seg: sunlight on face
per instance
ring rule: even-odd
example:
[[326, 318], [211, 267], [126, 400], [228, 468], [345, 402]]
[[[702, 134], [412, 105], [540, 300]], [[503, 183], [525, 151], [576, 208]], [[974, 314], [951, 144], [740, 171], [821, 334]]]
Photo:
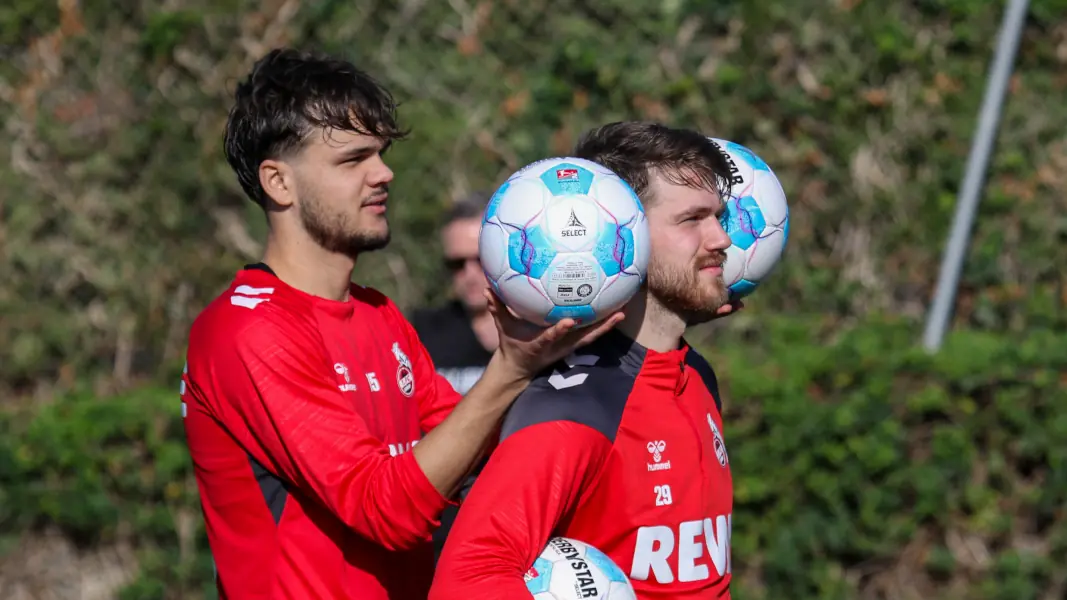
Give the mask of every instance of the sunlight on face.
[[649, 224], [651, 250], [648, 271], [648, 288], [652, 297], [665, 307], [680, 316], [690, 325], [708, 321], [729, 298], [723, 276], [722, 266], [726, 258], [725, 250], [732, 244], [719, 219], [726, 208], [717, 192], [673, 183], [654, 173], [649, 182], [647, 215]]
[[390, 235], [387, 213], [388, 188], [394, 174], [381, 157], [389, 145], [379, 138], [348, 131], [329, 130], [311, 136], [293, 164], [298, 192], [297, 208], [304, 228], [317, 243], [328, 250], [354, 257], [360, 253], [379, 249], [387, 245]]

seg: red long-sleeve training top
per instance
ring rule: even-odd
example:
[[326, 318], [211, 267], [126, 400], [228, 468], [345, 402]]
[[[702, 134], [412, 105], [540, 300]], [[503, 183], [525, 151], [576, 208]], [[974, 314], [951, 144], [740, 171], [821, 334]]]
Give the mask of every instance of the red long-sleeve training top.
[[686, 347], [663, 353], [647, 350], [614, 330], [534, 381], [519, 398], [505, 419], [500, 443], [468, 495], [447, 540], [435, 577], [430, 600], [531, 598], [522, 577], [553, 535], [579, 539], [605, 552], [629, 577], [640, 599], [729, 598], [732, 509], [732, 479], [722, 429], [715, 375], [705, 359]]
[[203, 311], [192, 325], [182, 390], [182, 409], [189, 448], [197, 478], [221, 599], [314, 598], [404, 599], [426, 597], [433, 572], [431, 535], [448, 500], [435, 489], [409, 452], [423, 434], [444, 420], [460, 396], [438, 375], [415, 333], [392, 302], [378, 292], [353, 285], [349, 301], [339, 302], [308, 295], [284, 284], [262, 264], [240, 270], [230, 287]]

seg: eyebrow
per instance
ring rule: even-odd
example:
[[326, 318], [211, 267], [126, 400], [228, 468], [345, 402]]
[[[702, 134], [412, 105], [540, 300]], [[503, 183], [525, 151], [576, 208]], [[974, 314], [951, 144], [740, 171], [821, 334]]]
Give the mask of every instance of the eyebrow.
[[716, 211], [704, 206], [697, 206], [686, 209], [677, 215], [678, 218], [687, 218], [701, 216], [708, 214], [715, 214]]

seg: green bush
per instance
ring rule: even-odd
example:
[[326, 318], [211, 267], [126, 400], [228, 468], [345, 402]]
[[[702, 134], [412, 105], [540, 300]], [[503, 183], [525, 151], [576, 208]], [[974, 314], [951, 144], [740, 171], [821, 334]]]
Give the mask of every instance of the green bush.
[[146, 388], [121, 396], [99, 399], [89, 394], [76, 394], [62, 398], [42, 409], [0, 413], [0, 536], [13, 551], [21, 537], [43, 528], [57, 529], [80, 548], [87, 549], [122, 541], [134, 544], [141, 573], [122, 596], [130, 599], [199, 597], [209, 586], [213, 572], [180, 415], [176, 386], [169, 389]]
[[[265, 4], [259, 0], [59, 3], [8, 0], [0, 11], [0, 43], [13, 57], [0, 63], [0, 115], [11, 143], [0, 144], [0, 186], [17, 191], [0, 204], [0, 305], [0, 330], [1, 390], [48, 392], [94, 377], [124, 385], [138, 376], [158, 377], [181, 357], [190, 320], [243, 262], [257, 259], [264, 219], [242, 195], [221, 153], [221, 132], [235, 82], [269, 46], [320, 47], [346, 55], [391, 85], [413, 137], [388, 154], [397, 175], [390, 212], [396, 230], [391, 248], [360, 261], [359, 279], [389, 293], [404, 309], [442, 297], [439, 268], [431, 243], [436, 216], [454, 194], [498, 185], [511, 171], [534, 159], [566, 152], [582, 130], [613, 119], [639, 118], [692, 126], [747, 144], [767, 160], [781, 178], [793, 207], [788, 259], [752, 306], [769, 312], [820, 313], [844, 322], [882, 312], [920, 318], [932, 291], [996, 38], [1003, 3], [954, 0], [868, 1], [787, 0], [634, 2], [627, 0], [378, 3], [374, 5], [346, 0]], [[957, 305], [958, 326], [1013, 331], [1066, 326], [1067, 198], [1067, 113], [1062, 46], [1063, 0], [1034, 0]]]
[[1059, 567], [1067, 563], [1067, 524], [1062, 511], [1067, 501], [1067, 340], [1051, 331], [1015, 339], [975, 333], [952, 335], [943, 353], [934, 359], [909, 347], [916, 332], [898, 325], [861, 326], [830, 345], [803, 343], [801, 330], [770, 332], [764, 344], [733, 351], [715, 351], [727, 388], [726, 434], [735, 480], [734, 550], [741, 598], [944, 598], [978, 600], [1042, 598], [1064, 584]]
[[[910, 348], [915, 332], [895, 324], [867, 323], [822, 346], [798, 345], [805, 337], [804, 322], [772, 322], [759, 338], [744, 346], [711, 348], [707, 353], [724, 383], [727, 441], [737, 490], [733, 537], [736, 597], [742, 600], [793, 598], [847, 599], [912, 597], [979, 600], [1037, 600], [1063, 584], [1060, 566], [1067, 563], [1067, 524], [1062, 511], [1067, 499], [1067, 340], [1048, 332], [1014, 339], [981, 334], [954, 334], [941, 357], [931, 358]], [[210, 587], [212, 574], [174, 390], [148, 388], [116, 398], [72, 395], [35, 414], [0, 416], [0, 535], [18, 536], [28, 529], [54, 525], [86, 547], [125, 538], [138, 549], [142, 572], [124, 596], [137, 599], [187, 597]], [[196, 527], [178, 525], [194, 514]]]

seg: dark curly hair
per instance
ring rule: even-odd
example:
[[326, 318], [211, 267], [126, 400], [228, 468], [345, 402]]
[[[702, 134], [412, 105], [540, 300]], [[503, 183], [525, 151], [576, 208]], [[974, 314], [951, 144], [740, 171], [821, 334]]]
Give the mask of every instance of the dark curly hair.
[[397, 105], [388, 89], [348, 61], [323, 55], [291, 49], [275, 49], [256, 62], [246, 79], [236, 86], [234, 105], [229, 114], [224, 141], [226, 157], [247, 196], [261, 206], [266, 206], [267, 198], [259, 180], [258, 169], [263, 160], [282, 157], [300, 148], [313, 133], [333, 129], [349, 131], [385, 139], [387, 144], [408, 135], [397, 124], [396, 111]]

